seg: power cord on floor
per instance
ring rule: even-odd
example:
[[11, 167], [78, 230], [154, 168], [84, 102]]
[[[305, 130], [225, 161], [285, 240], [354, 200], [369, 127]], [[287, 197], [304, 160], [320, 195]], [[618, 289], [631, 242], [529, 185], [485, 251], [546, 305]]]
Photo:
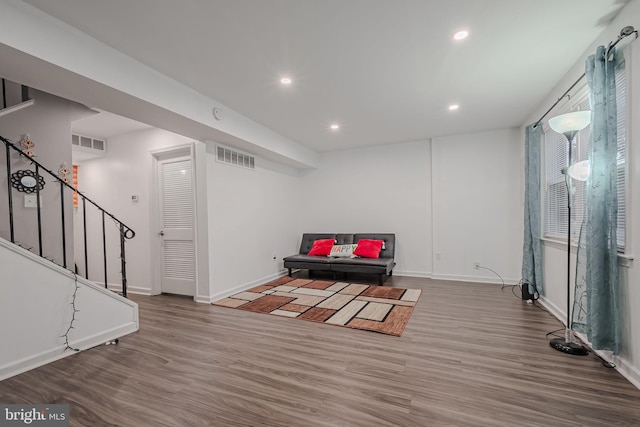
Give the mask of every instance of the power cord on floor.
[[501, 275], [494, 270], [488, 267], [483, 266], [478, 263], [476, 265], [477, 270], [478, 269], [483, 269], [488, 270], [492, 272], [500, 279], [502, 283], [502, 287], [501, 288], [502, 290], [505, 286], [505, 284], [504, 280]]
[[[535, 284], [529, 283], [526, 279], [522, 279], [516, 284], [510, 286], [513, 295], [519, 299], [522, 297], [515, 293], [515, 287], [519, 288], [522, 295], [522, 286], [529, 285], [534, 288], [533, 298], [531, 300], [534, 306], [535, 306], [541, 310], [546, 312], [548, 311], [534, 303], [540, 298], [539, 292]], [[502, 283], [501, 290], [503, 290], [506, 286], [505, 282], [501, 275], [491, 268], [487, 267], [477, 264], [475, 268], [489, 270], [499, 277]]]
[[[540, 298], [540, 294], [535, 284], [531, 283], [527, 279], [522, 279], [516, 284], [510, 286], [513, 295], [520, 300], [522, 299], [522, 286], [529, 286], [533, 287], [534, 291], [531, 299], [526, 301], [528, 302], [530, 301], [533, 306], [544, 312], [549, 313], [547, 310], [540, 305], [536, 303]], [[515, 292], [515, 288], [518, 288], [520, 291], [520, 296]], [[503, 287], [500, 289], [504, 289], [504, 285]]]
[[531, 300], [534, 302], [540, 299], [540, 294], [535, 283], [532, 283], [528, 281], [529, 280], [523, 278], [519, 281], [518, 285], [520, 285], [522, 291], [522, 286], [527, 286], [527, 294], [531, 286], [533, 288], [533, 292]]
[[558, 338], [564, 338], [564, 336], [558, 335], [557, 332], [564, 331], [565, 331], [565, 328], [562, 328], [546, 333], [545, 337], [546, 336], [547, 338], [550, 334], [551, 335]]
[[612, 362], [605, 359], [594, 351], [592, 351], [592, 355], [593, 354], [600, 359], [603, 366], [610, 369], [614, 369], [616, 368], [616, 364]]
[[[533, 287], [534, 290], [533, 297], [531, 300], [535, 306], [535, 302], [540, 298], [539, 292], [535, 284], [529, 283], [526, 279], [522, 279], [516, 284], [510, 286], [512, 291], [513, 295], [520, 299], [522, 298], [514, 292], [517, 286], [521, 291], [522, 295], [522, 286], [528, 285]], [[478, 264], [476, 267], [479, 269], [484, 269], [488, 270], [492, 272], [499, 277], [502, 283], [501, 290], [503, 290], [506, 286], [503, 278], [494, 270], [488, 267], [483, 266]], [[544, 311], [546, 311], [542, 307], [537, 307]]]
[[[548, 313], [548, 311], [536, 303], [537, 300], [539, 300], [540, 296], [539, 292], [535, 284], [529, 283], [526, 279], [522, 279], [516, 284], [510, 286], [512, 293], [516, 298], [521, 299], [522, 291], [522, 286], [528, 285], [533, 287], [534, 291], [532, 300], [530, 300], [535, 307], [543, 311]], [[488, 267], [487, 267], [478, 264], [475, 266], [479, 269], [484, 269], [488, 270], [492, 272], [499, 277], [502, 283], [501, 290], [503, 290], [506, 286], [504, 281], [502, 277], [494, 270]], [[515, 288], [520, 288], [520, 295], [515, 293]]]
[[515, 292], [515, 288], [521, 289], [519, 290], [522, 291], [522, 286], [519, 284], [515, 284], [517, 285], [512, 285], [511, 288], [512, 293], [516, 298], [521, 299], [521, 297], [517, 294]]

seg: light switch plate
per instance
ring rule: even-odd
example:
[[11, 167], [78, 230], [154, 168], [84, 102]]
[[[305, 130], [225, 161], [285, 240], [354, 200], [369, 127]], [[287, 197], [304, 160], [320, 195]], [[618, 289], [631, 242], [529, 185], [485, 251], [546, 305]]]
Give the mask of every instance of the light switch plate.
[[[37, 208], [37, 195], [35, 194], [24, 195], [24, 204], [25, 208]], [[40, 207], [42, 207], [42, 197], [40, 197]]]

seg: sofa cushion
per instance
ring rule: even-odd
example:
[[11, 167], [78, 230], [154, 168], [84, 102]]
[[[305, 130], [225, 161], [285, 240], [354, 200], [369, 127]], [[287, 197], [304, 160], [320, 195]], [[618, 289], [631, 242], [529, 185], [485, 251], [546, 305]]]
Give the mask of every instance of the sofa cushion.
[[283, 258], [283, 262], [291, 264], [298, 263], [303, 263], [307, 264], [311, 263], [316, 264], [324, 264], [329, 265], [332, 259], [328, 257], [324, 257], [308, 255], [304, 254], [297, 254]]
[[335, 238], [331, 238], [329, 239], [323, 239], [315, 240], [310, 251], [309, 251], [308, 255], [313, 256], [329, 256], [332, 248], [335, 242]]
[[362, 239], [383, 240], [385, 243], [379, 256], [381, 258], [394, 258], [395, 254], [395, 234], [391, 233], [360, 233], [354, 235], [354, 243], [358, 243], [359, 240]]
[[386, 266], [394, 263], [394, 260], [389, 258], [365, 258], [343, 259], [339, 258], [337, 259], [332, 259], [330, 262], [333, 264], [348, 264], [359, 265], [382, 266]]
[[336, 233], [306, 233], [303, 234], [300, 246], [299, 254], [308, 254], [311, 249], [313, 244], [315, 240], [321, 239], [325, 239], [336, 238]]
[[332, 248], [329, 256], [338, 258], [347, 258], [356, 257], [353, 253], [357, 245], [355, 244], [347, 244], [343, 245], [334, 245]]
[[372, 258], [378, 258], [382, 248], [383, 242], [382, 240], [360, 239], [357, 244], [354, 254], [359, 257]]
[[390, 258], [355, 258], [351, 259], [347, 258], [334, 258], [331, 262], [331, 270], [338, 272], [368, 273], [387, 274], [394, 268], [395, 264], [394, 260]]
[[284, 264], [285, 268], [292, 268], [313, 270], [324, 271], [331, 271], [331, 264], [330, 262], [331, 258], [327, 257], [313, 256], [305, 255], [297, 254], [299, 255], [294, 255], [284, 258]]

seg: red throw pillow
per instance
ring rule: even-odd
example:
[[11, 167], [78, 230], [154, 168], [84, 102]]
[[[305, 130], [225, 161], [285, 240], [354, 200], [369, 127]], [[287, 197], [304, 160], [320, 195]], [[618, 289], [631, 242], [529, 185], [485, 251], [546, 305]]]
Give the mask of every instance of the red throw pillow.
[[357, 246], [353, 254], [360, 257], [371, 258], [378, 258], [382, 248], [383, 240], [360, 239], [357, 243]]
[[323, 256], [329, 256], [332, 248], [335, 242], [335, 239], [318, 239], [320, 240], [315, 240], [310, 251], [309, 251], [308, 255]]

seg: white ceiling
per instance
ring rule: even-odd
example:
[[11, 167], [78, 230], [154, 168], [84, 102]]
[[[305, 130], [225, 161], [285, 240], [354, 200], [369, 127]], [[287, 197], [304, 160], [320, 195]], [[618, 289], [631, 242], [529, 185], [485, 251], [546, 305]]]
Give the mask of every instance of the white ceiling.
[[[424, 139], [430, 137], [520, 126], [617, 13], [627, 0], [181, 0], [24, 0], [51, 15], [212, 98], [288, 138], [317, 151], [324, 151]], [[461, 43], [450, 40], [453, 31], [468, 29], [472, 35]], [[285, 74], [294, 79], [291, 87], [283, 87], [278, 80]], [[338, 133], [327, 129], [335, 121], [343, 126]], [[461, 108], [452, 114], [447, 106], [457, 102]]]

